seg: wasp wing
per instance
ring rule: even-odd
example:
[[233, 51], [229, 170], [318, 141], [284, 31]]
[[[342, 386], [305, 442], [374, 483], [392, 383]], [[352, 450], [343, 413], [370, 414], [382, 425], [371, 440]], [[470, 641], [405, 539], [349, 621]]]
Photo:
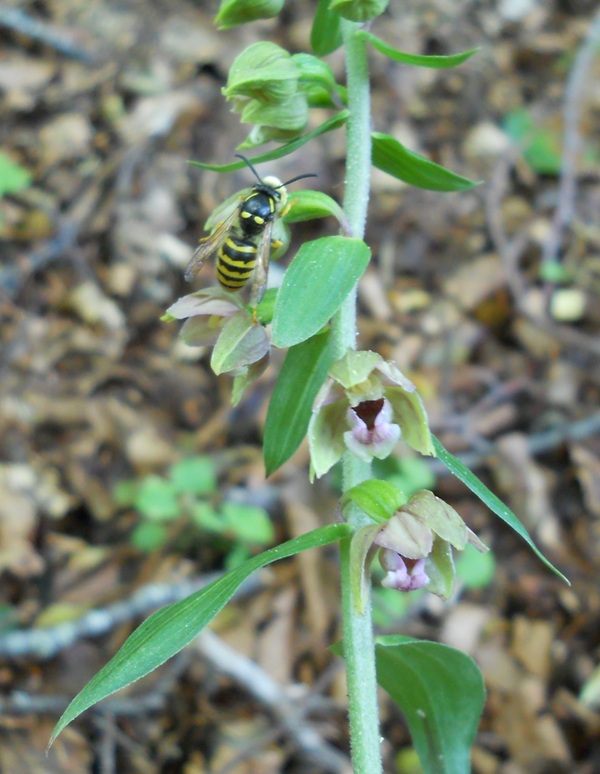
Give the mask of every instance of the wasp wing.
[[237, 207], [229, 216], [228, 218], [218, 224], [208, 236], [200, 240], [200, 244], [194, 253], [185, 270], [184, 276], [187, 281], [191, 281], [200, 270], [207, 259], [213, 254], [217, 252], [226, 239], [238, 214]]
[[252, 287], [251, 302], [251, 306], [255, 309], [263, 298], [267, 285], [269, 261], [271, 246], [271, 241], [273, 222], [272, 220], [266, 222], [261, 241], [257, 248], [257, 262]]

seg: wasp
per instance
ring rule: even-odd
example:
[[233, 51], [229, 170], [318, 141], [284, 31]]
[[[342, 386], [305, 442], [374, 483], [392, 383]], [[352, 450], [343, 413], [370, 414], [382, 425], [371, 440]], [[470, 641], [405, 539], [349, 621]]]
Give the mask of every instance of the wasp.
[[303, 174], [283, 183], [275, 176], [260, 177], [249, 160], [240, 154], [236, 154], [252, 171], [258, 182], [251, 188], [245, 189], [223, 203], [208, 220], [207, 227], [220, 217], [209, 236], [201, 240], [185, 271], [185, 280], [190, 281], [198, 273], [208, 258], [217, 253], [216, 267], [218, 281], [224, 289], [232, 292], [243, 288], [253, 275], [251, 305], [255, 311], [266, 290], [270, 252], [282, 245], [281, 241], [273, 239], [273, 226], [277, 218], [283, 217], [290, 209], [286, 186], [301, 179], [317, 176], [313, 174]]

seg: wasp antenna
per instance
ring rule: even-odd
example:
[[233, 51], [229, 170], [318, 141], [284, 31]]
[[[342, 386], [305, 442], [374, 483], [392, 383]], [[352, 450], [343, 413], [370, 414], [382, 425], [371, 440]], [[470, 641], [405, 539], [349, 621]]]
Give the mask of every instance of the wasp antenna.
[[245, 163], [251, 170], [257, 179], [259, 183], [263, 183], [260, 177], [256, 171], [250, 160], [241, 154], [235, 154], [235, 156], [243, 160]]
[[303, 174], [293, 178], [281, 184], [281, 185], [277, 187], [280, 188], [288, 185], [299, 180], [312, 177], [317, 177], [318, 175], [314, 173], [309, 173], [307, 174]]

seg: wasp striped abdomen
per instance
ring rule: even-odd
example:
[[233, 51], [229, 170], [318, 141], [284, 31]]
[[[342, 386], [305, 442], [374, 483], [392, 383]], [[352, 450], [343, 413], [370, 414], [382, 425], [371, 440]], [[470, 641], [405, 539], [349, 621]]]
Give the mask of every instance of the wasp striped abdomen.
[[230, 233], [218, 252], [217, 265], [217, 274], [220, 284], [226, 289], [231, 291], [238, 290], [246, 284], [256, 267], [257, 259], [257, 249], [255, 245], [250, 239]]

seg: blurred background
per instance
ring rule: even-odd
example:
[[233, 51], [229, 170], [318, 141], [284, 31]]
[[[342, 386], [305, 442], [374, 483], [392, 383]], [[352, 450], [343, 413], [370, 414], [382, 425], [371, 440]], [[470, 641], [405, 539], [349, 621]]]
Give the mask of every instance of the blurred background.
[[[94, 772], [243, 773], [349, 772], [343, 667], [325, 648], [340, 636], [336, 551], [313, 551], [258, 574], [216, 621], [211, 632], [151, 676], [84, 715], [45, 753], [49, 732], [69, 701], [156, 606], [177, 599], [263, 548], [336, 519], [339, 473], [310, 487], [306, 446], [267, 482], [260, 453], [267, 401], [284, 353], [275, 352], [268, 369], [234, 410], [230, 402], [231, 379], [210, 372], [207, 351], [178, 342], [178, 324], [159, 321], [167, 306], [190, 290], [182, 275], [207, 218], [220, 201], [254, 182], [248, 169], [222, 176], [190, 166], [188, 160], [227, 164], [248, 132], [229, 111], [220, 92], [234, 57], [252, 42], [268, 38], [292, 52], [308, 50], [313, 3], [288, 1], [278, 19], [220, 33], [211, 24], [218, 3], [187, 0], [25, 0], [0, 4], [0, 773]], [[420, 388], [435, 433], [513, 508], [543, 550], [574, 584], [568, 588], [458, 482], [403, 448], [378, 470], [410, 492], [428, 486], [451, 503], [493, 551], [484, 557], [467, 552], [459, 559], [459, 590], [452, 600], [377, 590], [375, 604], [379, 630], [435, 639], [471, 653], [484, 673], [489, 696], [472, 761], [476, 774], [593, 774], [600, 770], [598, 553], [600, 549], [600, 229], [600, 17], [587, 0], [490, 0], [393, 2], [372, 30], [393, 46], [412, 53], [447, 54], [481, 46], [479, 53], [455, 71], [434, 71], [400, 66], [372, 52], [374, 126], [452, 170], [485, 183], [467, 194], [418, 191], [375, 170], [367, 238], [375, 257], [360, 287], [360, 344], [395, 361]], [[258, 167], [285, 180], [307, 171], [319, 174], [311, 185], [342, 201], [344, 177], [343, 133], [324, 134], [287, 158]], [[386, 772], [417, 772], [405, 724], [397, 709], [381, 696]], [[337, 232], [333, 221], [296, 224], [286, 266], [301, 241]], [[205, 266], [195, 287], [215, 284], [214, 265]], [[339, 50], [327, 60], [343, 83], [343, 57]], [[311, 112], [311, 129], [330, 115], [325, 110]]]

